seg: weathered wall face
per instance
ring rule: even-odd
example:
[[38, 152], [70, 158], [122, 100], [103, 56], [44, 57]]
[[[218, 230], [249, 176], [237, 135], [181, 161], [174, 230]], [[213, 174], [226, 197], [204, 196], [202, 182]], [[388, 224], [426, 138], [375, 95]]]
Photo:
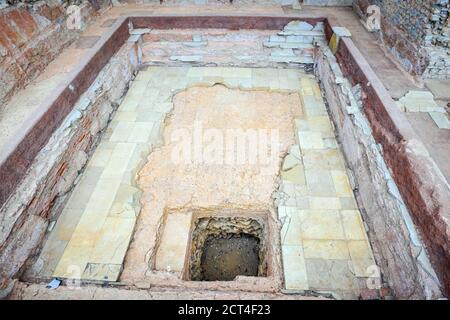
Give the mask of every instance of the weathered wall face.
[[355, 0], [354, 3], [355, 8], [358, 13], [364, 15], [368, 6], [372, 4], [380, 7], [381, 11], [381, 37], [385, 44], [391, 52], [407, 71], [413, 75], [422, 75], [430, 64], [430, 60], [434, 70], [428, 70], [429, 77], [446, 75], [450, 76], [450, 62], [447, 66], [445, 60], [443, 62], [433, 54], [435, 50], [429, 46], [434, 45], [438, 47], [448, 47], [449, 39], [448, 27], [449, 11], [449, 2], [445, 0], [412, 0], [408, 1], [398, 0]]
[[50, 220], [58, 214], [79, 173], [83, 168], [101, 132], [106, 126], [112, 113], [118, 105], [138, 65], [138, 53], [136, 43], [128, 43], [115, 55], [99, 74], [94, 82], [90, 87], [80, 98], [64, 121], [35, 159], [25, 178], [21, 183], [16, 192], [2, 207], [0, 213], [0, 289], [3, 280], [17, 276], [24, 264], [35, 252], [44, 236]]
[[[65, 48], [76, 39], [80, 31], [67, 28], [66, 1], [27, 1], [27, 5], [22, 4], [7, 7], [0, 11], [0, 105], [4, 105], [9, 98], [39, 75], [42, 70]], [[82, 30], [85, 24], [96, 13], [93, 7], [88, 1], [78, 1], [83, 2], [80, 6], [81, 10]]]
[[322, 82], [332, 117], [334, 121], [347, 162], [353, 173], [355, 188], [358, 192], [357, 201], [366, 209], [361, 211], [368, 229], [370, 241], [373, 247], [375, 257], [384, 277], [398, 299], [433, 299], [441, 297], [439, 282], [429, 263], [424, 246], [416, 232], [401, 195], [382, 155], [382, 149], [375, 139], [369, 122], [364, 113], [359, 96], [361, 94], [359, 86], [354, 87], [345, 79], [335, 58], [327, 48], [323, 48], [319, 55], [317, 73]]

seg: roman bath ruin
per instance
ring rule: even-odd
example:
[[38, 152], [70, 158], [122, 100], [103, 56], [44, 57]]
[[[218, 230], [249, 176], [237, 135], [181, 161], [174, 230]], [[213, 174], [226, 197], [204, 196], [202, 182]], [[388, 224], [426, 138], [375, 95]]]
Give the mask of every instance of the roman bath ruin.
[[410, 0], [408, 6], [393, 0], [132, 0], [20, 1], [0, 0], [0, 299], [22, 300], [107, 299], [160, 299], [413, 300], [445, 300], [450, 293], [450, 5], [448, 0]]

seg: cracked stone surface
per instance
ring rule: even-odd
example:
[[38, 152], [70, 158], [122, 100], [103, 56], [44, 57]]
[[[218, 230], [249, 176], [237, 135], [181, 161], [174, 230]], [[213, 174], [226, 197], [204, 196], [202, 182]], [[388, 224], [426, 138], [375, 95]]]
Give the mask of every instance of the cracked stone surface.
[[[212, 81], [222, 80], [225, 85], [219, 85], [203, 87], [195, 86], [176, 94], [173, 98], [174, 107], [166, 120], [163, 135], [163, 145], [151, 153], [146, 164], [139, 174], [138, 186], [144, 191], [141, 202], [142, 208], [133, 239], [126, 257], [121, 281], [131, 283], [138, 281], [148, 281], [156, 285], [168, 284], [207, 287], [206, 283], [182, 283], [180, 272], [165, 272], [155, 269], [154, 264], [158, 265], [158, 256], [155, 252], [159, 241], [159, 233], [165, 234], [164, 221], [169, 217], [183, 211], [207, 212], [214, 216], [216, 210], [229, 210], [238, 212], [244, 216], [256, 210], [271, 211], [269, 220], [274, 219], [274, 212], [272, 194], [277, 188], [277, 179], [282, 157], [294, 140], [293, 117], [303, 115], [299, 92], [298, 71], [290, 70], [211, 68], [190, 68], [179, 75], [181, 80], [186, 73], [189, 81], [190, 77]], [[279, 133], [277, 149], [267, 163], [258, 161], [253, 164], [248, 159], [241, 163], [237, 158], [226, 164], [227, 143], [226, 138], [228, 129], [255, 130], [275, 130]], [[224, 149], [216, 150], [219, 154], [209, 156], [207, 146], [211, 146], [211, 140], [201, 146], [200, 158], [196, 158], [196, 131], [201, 129], [205, 139], [212, 139], [206, 135], [217, 133], [224, 138]], [[273, 270], [273, 276], [248, 280], [243, 279], [244, 285], [238, 281], [240, 286], [261, 290], [278, 290], [280, 286], [279, 271]], [[186, 162], [172, 158], [174, 151], [180, 151], [193, 156]], [[264, 85], [274, 85], [274, 91], [262, 90], [250, 90], [254, 88], [260, 88]], [[231, 282], [222, 284], [226, 288], [236, 287], [238, 283]], [[238, 150], [234, 149], [230, 153], [236, 157]], [[181, 256], [186, 255], [185, 249], [181, 248]], [[239, 86], [242, 90], [230, 89]], [[150, 81], [163, 82], [155, 78]], [[278, 252], [273, 252], [272, 256], [276, 256]], [[270, 141], [262, 141], [265, 145]]]
[[[75, 189], [65, 208], [65, 213], [53, 229], [60, 235], [45, 244], [48, 249], [61, 247], [51, 261], [53, 267], [47, 266], [47, 276], [105, 282], [118, 281], [129, 285], [160, 286], [177, 288], [279, 292], [284, 286], [287, 290], [332, 292], [338, 297], [357, 297], [360, 283], [373, 259], [359, 212], [354, 203], [353, 194], [345, 170], [345, 164], [336, 143], [324, 143], [335, 138], [320, 91], [313, 77], [292, 69], [212, 68], [202, 67], [151, 67], [138, 74], [124, 100], [119, 107], [80, 180], [80, 187]], [[238, 277], [233, 281], [214, 283], [184, 281], [185, 264], [189, 257], [189, 237], [195, 217], [228, 215], [251, 217], [256, 211], [264, 212], [268, 227], [268, 272], [266, 277]], [[244, 136], [244, 149], [226, 147], [237, 141]], [[251, 143], [256, 143], [262, 151], [251, 157]], [[315, 271], [329, 268], [329, 276], [322, 278]], [[259, 133], [270, 133], [266, 139], [260, 139]], [[258, 140], [249, 140], [256, 131]], [[226, 136], [238, 129], [237, 136]]]

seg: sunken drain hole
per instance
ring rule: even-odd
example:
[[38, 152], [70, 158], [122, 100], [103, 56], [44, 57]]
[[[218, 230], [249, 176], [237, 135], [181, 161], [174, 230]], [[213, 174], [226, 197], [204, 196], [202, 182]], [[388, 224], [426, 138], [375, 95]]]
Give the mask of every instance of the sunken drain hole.
[[192, 236], [189, 265], [189, 279], [195, 281], [232, 281], [238, 276], [242, 276], [265, 277], [267, 271], [266, 254], [264, 236], [264, 222], [252, 218], [236, 217], [209, 217], [196, 220]]

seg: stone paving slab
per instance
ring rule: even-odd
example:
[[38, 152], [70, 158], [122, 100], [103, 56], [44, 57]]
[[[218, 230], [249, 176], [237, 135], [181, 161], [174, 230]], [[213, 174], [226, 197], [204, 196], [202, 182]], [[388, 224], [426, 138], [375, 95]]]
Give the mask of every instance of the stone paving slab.
[[[355, 298], [359, 295], [358, 279], [366, 277], [366, 269], [375, 263], [345, 169], [345, 163], [336, 143], [330, 146], [326, 141], [334, 138], [334, 132], [318, 87], [313, 77], [292, 69], [268, 69], [192, 67], [172, 68], [152, 67], [139, 73], [96, 149], [43, 250], [42, 259], [46, 260], [43, 275], [65, 278], [79, 277], [84, 280], [107, 282], [119, 280], [123, 262], [140, 209], [140, 191], [135, 186], [136, 173], [160, 138], [160, 130], [166, 114], [172, 109], [170, 98], [174, 91], [173, 87], [180, 89], [196, 85], [211, 85], [218, 81], [230, 87], [236, 87], [247, 90], [274, 90], [298, 92], [302, 98], [305, 115], [299, 114], [293, 121], [297, 131], [297, 145], [292, 146], [282, 166], [282, 191], [287, 194], [287, 199], [278, 206], [279, 219], [283, 224], [281, 235], [282, 252], [285, 286], [287, 290], [315, 290], [333, 292], [338, 295]], [[164, 227], [162, 244], [156, 254], [156, 269], [181, 272], [184, 264], [191, 219], [189, 213], [184, 217], [169, 214]], [[324, 277], [319, 270], [328, 270]]]
[[284, 160], [281, 174], [282, 184], [280, 191], [285, 195], [279, 201], [278, 214], [283, 226], [281, 232], [281, 241], [283, 249], [283, 261], [285, 284], [286, 290], [311, 290], [331, 292], [342, 298], [358, 298], [361, 289], [361, 280], [369, 276], [368, 268], [376, 265], [374, 260], [360, 212], [357, 208], [352, 188], [346, 172], [344, 160], [335, 140], [334, 131], [316, 81], [310, 77], [304, 76], [299, 79], [305, 115], [294, 120], [297, 130], [298, 147], [294, 146]]

